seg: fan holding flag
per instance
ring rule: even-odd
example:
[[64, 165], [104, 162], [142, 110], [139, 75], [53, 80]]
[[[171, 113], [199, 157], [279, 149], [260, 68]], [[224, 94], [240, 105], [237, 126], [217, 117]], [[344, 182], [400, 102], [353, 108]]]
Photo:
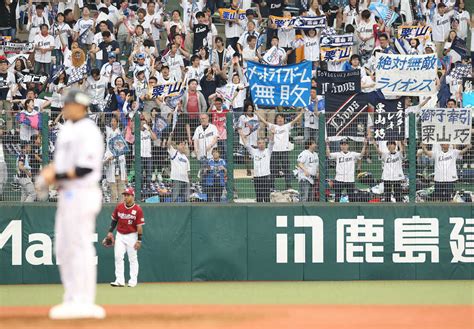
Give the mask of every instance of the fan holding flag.
[[27, 99], [25, 102], [25, 109], [21, 111], [21, 112], [17, 114], [17, 119], [20, 125], [20, 140], [26, 142], [30, 141], [32, 136], [37, 135], [39, 130], [41, 126], [41, 114], [35, 108], [34, 103], [34, 99]]

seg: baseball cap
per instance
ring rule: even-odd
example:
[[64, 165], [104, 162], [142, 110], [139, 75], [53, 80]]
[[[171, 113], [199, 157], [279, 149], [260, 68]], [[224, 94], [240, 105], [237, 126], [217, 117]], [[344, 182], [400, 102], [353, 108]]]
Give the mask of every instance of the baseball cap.
[[348, 144], [348, 140], [345, 138], [342, 139], [342, 141], [341, 139], [339, 143], [342, 144]]
[[8, 65], [8, 61], [6, 57], [4, 56], [0, 56], [0, 64], [7, 63]]
[[135, 196], [135, 192], [133, 188], [131, 187], [127, 187], [122, 193], [122, 194], [126, 194], [130, 195]]
[[90, 106], [90, 99], [88, 95], [81, 91], [76, 89], [71, 89], [67, 94], [64, 99], [64, 104], [73, 103], [82, 105], [86, 107]]
[[252, 15], [255, 16], [255, 11], [251, 9], [247, 9], [245, 15], [246, 13], [246, 16]]
[[139, 59], [144, 59], [145, 57], [146, 56], [142, 53], [140, 53], [136, 55], [136, 58]]
[[108, 54], [108, 58], [116, 58], [116, 53], [114, 52], [109, 52]]
[[435, 48], [435, 45], [431, 42], [427, 42], [425, 45], [425, 49], [428, 48], [432, 49], [434, 52]]

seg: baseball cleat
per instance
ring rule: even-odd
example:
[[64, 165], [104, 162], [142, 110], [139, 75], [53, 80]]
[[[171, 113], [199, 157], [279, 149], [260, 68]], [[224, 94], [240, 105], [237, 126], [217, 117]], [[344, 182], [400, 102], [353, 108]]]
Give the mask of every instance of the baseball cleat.
[[94, 304], [89, 306], [89, 310], [88, 311], [90, 316], [88, 317], [98, 319], [103, 319], [106, 317], [106, 313], [104, 308], [98, 305]]
[[106, 316], [105, 310], [100, 306], [93, 304], [64, 303], [55, 306], [49, 311], [49, 315], [50, 319], [55, 320], [81, 319], [104, 319]]
[[132, 287], [133, 288], [137, 286], [137, 283], [128, 283], [128, 287]]
[[112, 282], [109, 284], [113, 287], [124, 287], [125, 285], [115, 281], [113, 282]]

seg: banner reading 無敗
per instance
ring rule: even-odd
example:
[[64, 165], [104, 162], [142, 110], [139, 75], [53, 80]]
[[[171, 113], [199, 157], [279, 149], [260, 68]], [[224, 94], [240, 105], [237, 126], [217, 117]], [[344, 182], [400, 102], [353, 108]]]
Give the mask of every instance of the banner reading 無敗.
[[307, 61], [297, 64], [282, 66], [272, 66], [249, 61], [246, 73], [250, 86], [251, 93], [254, 104], [261, 106], [305, 107], [309, 105], [310, 101], [312, 63]]
[[436, 88], [437, 68], [437, 58], [435, 54], [421, 55], [401, 55], [376, 53], [376, 88], [380, 90], [386, 96], [427, 96], [437, 92]]

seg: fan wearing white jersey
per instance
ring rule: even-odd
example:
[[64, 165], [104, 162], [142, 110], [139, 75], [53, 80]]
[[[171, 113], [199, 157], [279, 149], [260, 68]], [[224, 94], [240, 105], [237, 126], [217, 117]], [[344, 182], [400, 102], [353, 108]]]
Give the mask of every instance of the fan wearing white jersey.
[[326, 142], [326, 156], [330, 159], [336, 159], [336, 174], [334, 182], [335, 196], [335, 202], [339, 202], [343, 189], [345, 189], [350, 201], [353, 200], [355, 185], [355, 162], [361, 159], [365, 153], [367, 144], [367, 140], [365, 140], [362, 149], [360, 153], [349, 151], [349, 147], [347, 139], [342, 139], [340, 142], [340, 151], [332, 153], [330, 151], [328, 139]]
[[274, 136], [274, 146], [271, 164], [271, 189], [275, 189], [275, 180], [281, 171], [284, 173], [286, 190], [291, 189], [291, 175], [289, 162], [290, 144], [290, 131], [300, 119], [304, 113], [304, 109], [303, 108], [291, 122], [285, 124], [285, 116], [282, 114], [277, 114], [275, 118], [275, 124], [270, 123], [263, 118], [258, 112], [257, 115], [260, 120]]
[[450, 144], [440, 144], [441, 150], [437, 149], [430, 151], [427, 148], [425, 144], [421, 144], [422, 149], [424, 154], [434, 160], [434, 180], [435, 184], [434, 195], [435, 201], [451, 201], [453, 197], [454, 186], [458, 179], [456, 164], [456, 160], [462, 155], [468, 152], [472, 145], [467, 145], [461, 150], [454, 148], [450, 148]]
[[67, 121], [60, 130], [57, 139], [53, 163], [43, 169], [37, 181], [37, 189], [47, 193], [47, 185], [56, 184], [59, 192], [55, 225], [55, 251], [59, 266], [60, 274], [64, 288], [63, 303], [53, 307], [49, 313], [50, 319], [105, 318], [105, 309], [95, 304], [97, 275], [96, 254], [93, 242], [93, 235], [95, 231], [96, 217], [100, 211], [102, 203], [102, 193], [98, 183], [102, 176], [102, 162], [104, 151], [103, 138], [99, 129], [94, 122], [87, 117], [90, 100], [86, 94], [78, 90], [71, 90], [66, 96], [64, 101], [63, 116]]
[[397, 141], [386, 141], [388, 152], [382, 150], [374, 139], [373, 144], [381, 158], [383, 166], [382, 177], [384, 184], [384, 198], [385, 202], [391, 202], [392, 189], [396, 202], [402, 202], [402, 193], [401, 182], [404, 177], [403, 170], [403, 160], [405, 157], [405, 152], [403, 143], [399, 143], [400, 147], [400, 151], [397, 150]]
[[268, 148], [266, 148], [265, 139], [261, 138], [257, 139], [257, 148], [255, 148], [249, 144], [249, 138], [246, 136], [243, 137], [244, 143], [249, 153], [253, 159], [254, 163], [254, 177], [253, 177], [256, 199], [257, 202], [270, 202], [270, 185], [271, 181], [270, 179], [271, 175], [270, 164], [274, 145], [273, 134], [271, 134], [269, 143]]
[[319, 158], [316, 152], [317, 145], [314, 140], [307, 140], [305, 143], [305, 149], [299, 155], [297, 160], [298, 172], [298, 177], [300, 188], [300, 199], [302, 202], [315, 201], [315, 190], [317, 179], [319, 164]]

